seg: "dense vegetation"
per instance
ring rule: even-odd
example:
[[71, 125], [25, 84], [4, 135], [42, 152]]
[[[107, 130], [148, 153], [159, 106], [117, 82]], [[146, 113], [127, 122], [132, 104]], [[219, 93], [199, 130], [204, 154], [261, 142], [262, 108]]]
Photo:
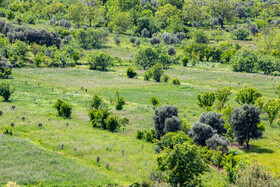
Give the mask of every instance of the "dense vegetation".
[[0, 0], [0, 131], [1, 158], [0, 175], [0, 185], [6, 185], [67, 186], [127, 186], [153, 186], [170, 184], [174, 186], [279, 186], [280, 100], [280, 3], [277, 1], [201, 0], [25, 0]]

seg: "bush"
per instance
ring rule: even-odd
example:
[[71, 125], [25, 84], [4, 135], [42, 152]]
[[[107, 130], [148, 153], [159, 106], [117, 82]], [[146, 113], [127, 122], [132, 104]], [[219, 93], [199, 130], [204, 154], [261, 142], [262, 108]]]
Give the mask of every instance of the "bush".
[[185, 67], [187, 67], [188, 61], [189, 63], [189, 58], [187, 57], [183, 57], [181, 61], [182, 61], [182, 65]]
[[123, 109], [123, 105], [125, 105], [124, 97], [119, 97], [118, 99], [117, 97], [116, 104], [116, 110], [122, 110]]
[[96, 109], [92, 109], [94, 110], [90, 110], [88, 114], [89, 117], [93, 127], [103, 127], [101, 128], [106, 129], [107, 127], [105, 120], [112, 114], [107, 110], [109, 109], [102, 109], [98, 110]]
[[213, 136], [215, 133], [216, 135], [216, 130], [215, 130], [209, 125], [203, 123], [197, 122], [195, 122], [189, 134], [193, 139], [194, 142], [198, 145], [205, 146], [206, 144], [206, 140], [207, 140]]
[[255, 104], [255, 102], [256, 102], [258, 98], [262, 97], [262, 95], [256, 88], [252, 87], [244, 87], [244, 88], [240, 90], [236, 93], [235, 100], [237, 103], [241, 105], [246, 104]]
[[176, 78], [172, 80], [172, 83], [175, 85], [180, 85], [181, 84], [179, 80], [179, 79]]
[[148, 79], [149, 81], [152, 76], [153, 75], [151, 70], [149, 70], [145, 72], [144, 76], [144, 80], [148, 81]]
[[210, 111], [215, 101], [215, 93], [211, 91], [207, 91], [205, 92], [201, 95], [199, 95], [197, 96], [198, 102], [197, 101], [198, 106], [199, 106], [206, 109], [208, 111]]
[[168, 51], [168, 55], [172, 56], [176, 54], [176, 51], [174, 47], [169, 47], [167, 53]]
[[150, 100], [151, 104], [152, 102], [153, 107], [156, 107], [160, 105], [160, 103], [159, 99], [158, 99], [155, 97], [151, 97]]
[[137, 39], [135, 43], [138, 48], [141, 44], [141, 40], [139, 38], [138, 41]]
[[3, 132], [3, 134], [5, 134], [13, 136], [15, 134], [14, 129], [15, 128], [13, 128], [9, 126], [7, 128], [6, 126]]
[[220, 147], [223, 153], [227, 153], [228, 151], [228, 146], [229, 142], [226, 137], [222, 136], [220, 136], [217, 134], [214, 135], [210, 138], [206, 140], [206, 146], [209, 148], [213, 149], [218, 150], [219, 146]]
[[133, 68], [129, 67], [126, 72], [127, 77], [130, 78], [135, 78], [133, 77], [137, 76], [137, 74], [135, 70]]
[[225, 125], [225, 121], [222, 117], [222, 114], [221, 114], [214, 112], [211, 111], [211, 112], [202, 113], [200, 117], [199, 122], [202, 123], [209, 125], [215, 130], [216, 130], [218, 134], [222, 134], [227, 132], [227, 131], [224, 126]]
[[156, 37], [152, 37], [154, 38], [150, 39], [150, 43], [153, 45], [158, 44], [160, 44], [161, 41], [160, 38]]
[[0, 97], [1, 95], [4, 99], [4, 101], [8, 101], [10, 97], [14, 92], [14, 89], [11, 89], [9, 84], [7, 83], [1, 83], [0, 86]]
[[170, 117], [172, 118], [167, 118], [165, 121], [164, 126], [165, 126], [164, 130], [165, 134], [169, 132], [176, 132], [182, 130], [181, 120], [178, 117], [174, 116]]
[[[155, 112], [153, 117], [155, 128], [157, 138], [160, 139], [160, 137], [165, 135], [167, 131], [166, 130], [169, 130], [169, 127], [166, 129], [166, 125], [170, 126], [171, 127], [175, 129], [182, 130], [180, 129], [181, 123], [177, 118], [175, 119], [172, 117], [178, 117], [178, 109], [176, 106], [166, 105], [165, 106], [155, 109]], [[166, 123], [167, 118], [172, 120], [168, 120], [168, 123]]]
[[104, 52], [100, 51], [98, 52], [94, 52], [90, 53], [87, 59], [88, 62], [90, 66], [91, 71], [92, 70], [96, 70], [97, 68], [101, 68], [102, 71], [104, 71], [109, 68], [113, 65], [112, 58], [109, 54], [108, 54]]
[[156, 63], [152, 68], [151, 70], [152, 72], [152, 76], [153, 78], [156, 82], [160, 82], [160, 80], [164, 72], [163, 69], [162, 65], [160, 63]]
[[102, 104], [102, 99], [99, 95], [95, 94], [92, 98], [90, 102], [90, 109], [100, 109]]
[[167, 75], [165, 75], [164, 74], [163, 79], [164, 82], [169, 82], [167, 81], [171, 78]]
[[205, 43], [203, 44], [209, 43], [208, 37], [205, 32], [201, 29], [197, 29], [199, 30], [194, 30], [191, 34], [191, 38], [194, 39], [195, 42], [198, 43]]
[[158, 144], [161, 149], [169, 148], [173, 149], [175, 145], [180, 144], [182, 144], [187, 141], [191, 143], [192, 142], [188, 135], [186, 133], [182, 131], [177, 131], [179, 132], [170, 132], [166, 134], [166, 135], [161, 138], [160, 142], [158, 142]]
[[59, 99], [54, 105], [54, 108], [56, 108], [58, 112], [58, 115], [67, 118], [71, 117], [72, 110], [72, 106], [65, 101]]
[[136, 138], [140, 140], [144, 137], [144, 131], [142, 131], [138, 129], [136, 133]]
[[115, 39], [114, 37], [114, 42], [117, 46], [118, 45], [121, 43], [120, 39], [116, 37]]
[[106, 125], [106, 129], [110, 130], [108, 131], [114, 132], [119, 129], [121, 125], [120, 126], [120, 122], [118, 118], [114, 116], [110, 115], [112, 116], [110, 116], [106, 119], [105, 120]]
[[135, 37], [131, 37], [133, 38], [130, 38], [130, 41], [133, 45], [133, 47], [136, 41], [136, 38]]
[[246, 40], [248, 37], [250, 33], [249, 32], [247, 29], [241, 27], [240, 26], [237, 30], [233, 31], [233, 35], [235, 36], [237, 40]]
[[246, 49], [242, 49], [242, 50], [237, 51], [235, 55], [230, 61], [230, 62], [232, 65], [233, 71], [238, 72], [243, 72], [252, 73], [258, 60], [257, 57], [254, 52]]

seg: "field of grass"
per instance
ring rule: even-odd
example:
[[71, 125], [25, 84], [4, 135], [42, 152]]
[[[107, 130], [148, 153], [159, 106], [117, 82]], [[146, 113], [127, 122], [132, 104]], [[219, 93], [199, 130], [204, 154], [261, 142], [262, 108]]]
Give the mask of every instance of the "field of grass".
[[[83, 185], [102, 186], [112, 184], [128, 185], [137, 182], [148, 181], [150, 173], [154, 171], [156, 167], [155, 159], [156, 155], [153, 144], [135, 139], [136, 129], [153, 129], [153, 109], [149, 100], [153, 95], [161, 100], [161, 105], [170, 104], [178, 106], [180, 118], [185, 116], [190, 123], [197, 121], [203, 110], [196, 105], [196, 99], [197, 95], [209, 90], [215, 91], [219, 87], [230, 86], [234, 89], [229, 102], [230, 106], [239, 107], [234, 100], [234, 95], [244, 84], [255, 87], [262, 92], [265, 100], [277, 97], [276, 87], [280, 82], [280, 77], [274, 77], [257, 74], [233, 73], [229, 65], [206, 62], [200, 62], [194, 67], [183, 67], [179, 65], [173, 66], [164, 72], [172, 78], [177, 78], [181, 81], [181, 85], [177, 86], [170, 83], [159, 83], [143, 80], [144, 70], [137, 69], [138, 79], [128, 79], [125, 74], [127, 67], [133, 65], [126, 62], [126, 66], [118, 67], [113, 67], [109, 72], [89, 71], [87, 66], [80, 66], [76, 68], [53, 68], [13, 69], [13, 79], [1, 80], [1, 82], [8, 82], [16, 89], [9, 102], [0, 102], [0, 110], [3, 114], [0, 118], [0, 132], [13, 122], [15, 126], [15, 137], [0, 134], [0, 185], [5, 184], [9, 181], [15, 181], [20, 184], [30, 184], [37, 185], [41, 183], [48, 185]], [[280, 135], [280, 127], [270, 127], [266, 120], [266, 129], [263, 139], [252, 141], [250, 150], [231, 148], [240, 152], [245, 159], [252, 162], [256, 160], [267, 167], [272, 171], [280, 172], [280, 146], [273, 138]], [[118, 132], [114, 133], [91, 127], [88, 116], [89, 100], [96, 93], [102, 96], [112, 112], [122, 117], [130, 118], [130, 124]], [[103, 49], [112, 55], [128, 60], [138, 48], [129, 43], [129, 37], [119, 36], [122, 42], [120, 46], [116, 46], [113, 42], [115, 35], [110, 35], [108, 42]], [[53, 105], [57, 99], [67, 100], [73, 107], [73, 114], [71, 120], [58, 117]], [[203, 183], [207, 186], [214, 184], [225, 185], [225, 177], [217, 171], [213, 170], [203, 176]], [[116, 89], [120, 90], [120, 95], [125, 97], [126, 104], [123, 111], [115, 111], [112, 101]], [[176, 49], [179, 53], [183, 53], [179, 44]], [[96, 161], [97, 157], [100, 157], [100, 167]], [[144, 45], [151, 45], [146, 41], [142, 41]], [[15, 110], [10, 109], [12, 105], [16, 106]], [[262, 114], [262, 119], [266, 119], [266, 115]], [[40, 122], [43, 126], [39, 127]]]

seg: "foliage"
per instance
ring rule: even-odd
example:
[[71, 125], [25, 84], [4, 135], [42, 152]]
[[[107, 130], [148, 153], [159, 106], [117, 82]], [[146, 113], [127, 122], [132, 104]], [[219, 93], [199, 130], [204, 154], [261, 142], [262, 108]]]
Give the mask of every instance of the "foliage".
[[156, 97], [151, 97], [150, 100], [151, 104], [152, 102], [153, 107], [158, 107], [160, 104], [159, 98], [158, 100]]
[[172, 80], [172, 83], [175, 85], [180, 85], [181, 84], [179, 80], [179, 79], [176, 78]]
[[250, 139], [257, 139], [262, 137], [262, 133], [259, 129], [257, 125], [261, 123], [259, 115], [260, 115], [260, 110], [256, 107], [252, 105], [245, 104], [240, 108], [235, 108], [232, 113], [231, 115], [230, 122], [231, 126], [234, 131], [234, 136], [239, 144], [239, 145], [243, 145], [244, 141], [246, 144], [246, 148], [249, 149], [249, 143]]
[[226, 130], [224, 126], [225, 124], [225, 120], [222, 118], [222, 114], [220, 114], [212, 111], [210, 112], [202, 113], [200, 116], [199, 122], [202, 123], [206, 124], [210, 126], [215, 130], [216, 130], [218, 134], [222, 134], [226, 133]]
[[207, 91], [205, 92], [201, 95], [199, 95], [197, 96], [198, 102], [197, 101], [198, 106], [199, 106], [206, 109], [208, 111], [210, 111], [212, 106], [213, 106], [214, 103], [216, 98], [215, 97], [215, 93], [211, 91]]
[[250, 34], [248, 30], [242, 27], [239, 27], [237, 30], [233, 31], [233, 35], [235, 36], [237, 40], [246, 40], [248, 38], [249, 34]]
[[151, 72], [152, 70], [152, 76], [153, 78], [156, 82], [160, 82], [162, 76], [164, 72], [163, 69], [162, 65], [158, 63], [157, 63], [152, 67]]
[[1, 83], [0, 86], [0, 97], [1, 95], [4, 99], [4, 101], [8, 101], [10, 97], [14, 92], [15, 89], [11, 89], [10, 86], [10, 84], [6, 83]]
[[242, 50], [237, 51], [235, 55], [231, 58], [230, 62], [232, 65], [233, 71], [238, 72], [243, 72], [252, 73], [254, 69], [258, 59], [254, 52], [246, 49], [242, 49]]
[[[181, 123], [179, 119], [177, 119], [178, 115], [178, 109], [176, 106], [166, 105], [165, 106], [155, 109], [155, 112], [153, 117], [155, 128], [156, 133], [156, 137], [159, 139], [167, 133], [168, 130], [168, 133], [170, 129], [172, 131], [177, 130], [181, 130]], [[166, 128], [166, 125], [170, 126]], [[167, 124], [167, 119], [169, 119], [168, 122]], [[170, 127], [171, 129], [168, 128]]]
[[127, 77], [130, 78], [135, 78], [133, 77], [137, 76], [137, 74], [135, 70], [133, 68], [129, 67], [126, 72]]
[[99, 68], [103, 71], [104, 71], [109, 68], [113, 65], [112, 58], [110, 55], [102, 51], [98, 51], [100, 52], [93, 52], [88, 55], [87, 60], [90, 66], [90, 69], [95, 70], [98, 68]]
[[274, 120], [276, 119], [280, 109], [280, 99], [271, 99], [265, 103], [263, 107], [263, 110], [267, 113], [268, 117], [268, 120], [270, 124], [271, 127], [272, 125]]
[[154, 49], [152, 48], [146, 47], [148, 48], [142, 48], [136, 53], [135, 58], [135, 63], [138, 65], [142, 66], [144, 70], [147, 68], [151, 67], [156, 64], [158, 57], [158, 55]]
[[107, 129], [112, 132], [114, 132], [118, 129], [119, 129], [121, 125], [120, 122], [116, 116], [110, 115], [111, 116], [107, 116], [109, 117], [105, 119], [106, 126], [106, 130]]
[[178, 132], [169, 132], [164, 136], [161, 139], [158, 143], [158, 144], [161, 149], [165, 149], [168, 148], [173, 149], [175, 145], [179, 144], [183, 144], [185, 142], [189, 142], [191, 143], [192, 141], [185, 132], [181, 131], [176, 131]]
[[228, 87], [219, 88], [215, 93], [215, 96], [219, 103], [218, 104], [218, 110], [222, 110], [220, 109], [224, 108], [225, 104], [229, 99], [230, 94], [231, 96], [231, 89], [232, 89], [230, 86]]
[[213, 129], [210, 125], [205, 124], [203, 123], [198, 122], [194, 123], [190, 132], [189, 131], [189, 135], [193, 138], [193, 140], [197, 145], [206, 146], [206, 141], [214, 135], [217, 131]]
[[195, 31], [191, 32], [191, 36], [193, 40], [197, 43], [203, 43], [205, 44], [209, 42], [208, 37], [205, 32], [201, 29], [197, 29], [199, 30], [193, 30]]
[[65, 101], [63, 100], [58, 99], [56, 103], [52, 106], [58, 111], [58, 115], [61, 116], [65, 117], [66, 118], [70, 118], [71, 116], [72, 110], [72, 106]]
[[185, 67], [187, 67], [188, 61], [189, 63], [189, 58], [188, 57], [184, 57], [180, 60], [182, 61], [182, 65]]
[[92, 98], [90, 102], [90, 109], [100, 109], [102, 105], [103, 101], [102, 103], [102, 97], [98, 96], [100, 95], [95, 94]]
[[274, 72], [279, 70], [280, 69], [279, 66], [280, 68], [280, 63], [279, 59], [276, 58], [272, 56], [268, 55], [260, 55], [262, 56], [258, 56], [257, 64], [256, 65], [256, 69], [264, 72], [265, 75], [269, 75]]
[[83, 29], [78, 29], [75, 33], [75, 35], [74, 35], [79, 44], [85, 49], [95, 48], [99, 48], [103, 46], [101, 45], [106, 41], [108, 34], [108, 32], [104, 29], [92, 29], [90, 28], [85, 30]]
[[102, 109], [98, 110], [96, 109], [92, 109], [94, 110], [90, 110], [88, 114], [89, 117], [93, 127], [102, 127], [103, 129], [107, 129], [106, 120], [111, 114], [108, 110], [109, 109]]
[[261, 97], [262, 97], [262, 95], [256, 88], [252, 87], [244, 87], [244, 88], [240, 90], [236, 93], [235, 100], [238, 104], [242, 105], [246, 103], [247, 104], [255, 104], [256, 100]]
[[219, 134], [216, 134], [214, 135], [210, 138], [206, 140], [206, 146], [209, 148], [217, 150], [220, 147], [223, 153], [229, 152], [228, 151], [228, 147], [227, 147], [229, 143], [229, 142], [226, 137], [218, 135]]
[[193, 184], [195, 179], [205, 171], [208, 169], [202, 150], [197, 146], [187, 142], [175, 145], [173, 149], [167, 148], [162, 154], [157, 157], [157, 163], [160, 170], [164, 172], [167, 172], [168, 176], [168, 180], [172, 185], [177, 186], [177, 185], [182, 186], [186, 185], [187, 186]]
[[3, 132], [3, 134], [5, 134], [13, 136], [15, 133], [14, 128], [9, 126], [7, 128], [6, 126]]

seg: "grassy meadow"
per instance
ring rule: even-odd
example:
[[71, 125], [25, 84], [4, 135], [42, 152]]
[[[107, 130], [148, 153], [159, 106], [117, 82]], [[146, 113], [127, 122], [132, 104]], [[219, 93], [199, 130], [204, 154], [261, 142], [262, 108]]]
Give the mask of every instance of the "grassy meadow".
[[[0, 131], [14, 122], [16, 133], [14, 137], [0, 134], [0, 185], [5, 184], [9, 181], [15, 181], [20, 184], [25, 185], [29, 184], [34, 185], [44, 184], [48, 186], [57, 185], [69, 185], [102, 186], [115, 184], [128, 185], [137, 182], [149, 181], [149, 176], [156, 168], [154, 144], [135, 139], [136, 129], [153, 129], [153, 114], [154, 110], [149, 100], [153, 95], [161, 100], [161, 105], [170, 104], [178, 106], [180, 117], [186, 117], [189, 123], [197, 121], [200, 115], [204, 110], [198, 107], [196, 103], [197, 95], [209, 90], [213, 91], [224, 86], [229, 86], [233, 88], [228, 104], [235, 107], [239, 106], [234, 100], [234, 95], [244, 84], [255, 87], [263, 94], [265, 100], [277, 97], [276, 87], [280, 82], [280, 77], [265, 76], [261, 74], [237, 73], [231, 71], [230, 65], [205, 62], [200, 62], [194, 67], [184, 67], [180, 65], [173, 66], [164, 72], [172, 79], [177, 77], [181, 82], [181, 86], [173, 85], [170, 81], [166, 83], [157, 83], [153, 81], [143, 81], [144, 70], [137, 69], [138, 79], [127, 79], [126, 74], [126, 69], [133, 64], [127, 63], [123, 66], [117, 66], [106, 72], [88, 70], [88, 66], [78, 66], [74, 68], [45, 68], [13, 69], [12, 79], [2, 80], [0, 82], [8, 82], [15, 88], [15, 92], [11, 97], [9, 102], [0, 102], [0, 111], [4, 111], [0, 119]], [[280, 126], [270, 127], [265, 114], [262, 114], [262, 119], [265, 120], [266, 128], [263, 138], [256, 141], [251, 141], [251, 150], [246, 150], [242, 148], [231, 147], [230, 149], [240, 152], [242, 157], [251, 162], [256, 160], [272, 171], [280, 172], [280, 145], [273, 138], [280, 135]], [[130, 118], [130, 124], [118, 132], [113, 133], [92, 127], [88, 115], [90, 98], [96, 93], [103, 97], [112, 112], [122, 117]], [[129, 38], [125, 36], [120, 37], [122, 42], [120, 46], [113, 44], [114, 35], [110, 35], [109, 41], [102, 50], [124, 59], [129, 59], [137, 49], [129, 43]], [[73, 107], [72, 119], [65, 119], [57, 116], [57, 112], [52, 106], [57, 99], [67, 100]], [[214, 184], [225, 187], [225, 178], [217, 169], [203, 175], [203, 183], [207, 186]], [[123, 111], [116, 111], [112, 102], [116, 88], [125, 99], [126, 103]], [[178, 54], [182, 53], [182, 45], [176, 47]], [[96, 160], [100, 156], [100, 167]], [[15, 110], [10, 109], [12, 105], [16, 106]], [[41, 122], [42, 127], [38, 127]]]

